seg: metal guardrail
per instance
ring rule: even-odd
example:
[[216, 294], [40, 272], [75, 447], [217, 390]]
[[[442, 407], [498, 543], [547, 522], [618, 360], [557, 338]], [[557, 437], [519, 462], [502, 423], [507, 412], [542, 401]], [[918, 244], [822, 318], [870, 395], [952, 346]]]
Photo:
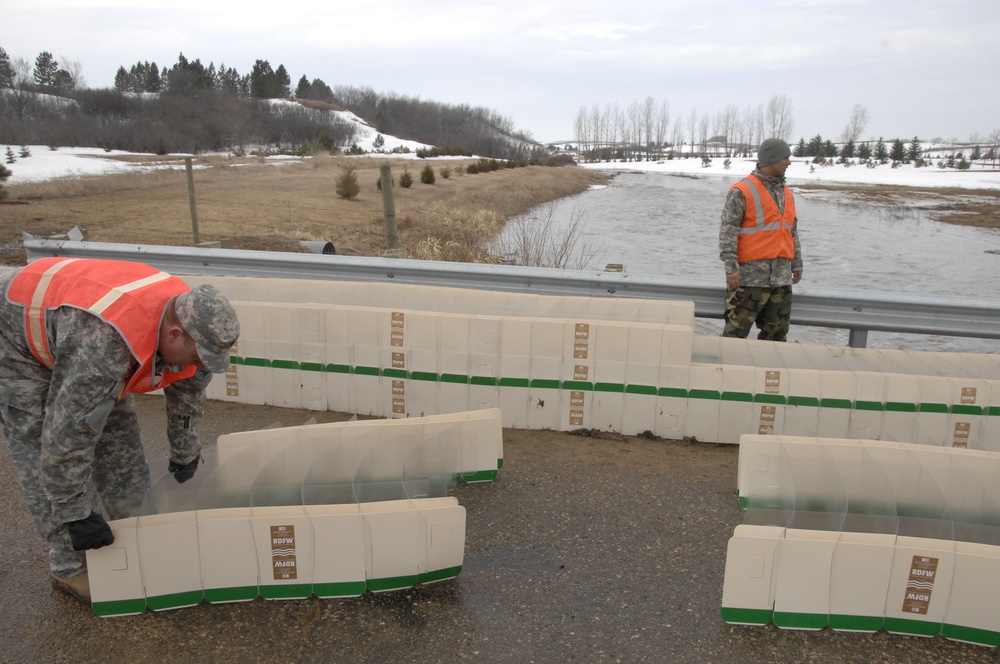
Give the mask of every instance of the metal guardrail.
[[[229, 276], [357, 281], [378, 281], [553, 295], [620, 297], [693, 301], [697, 318], [722, 319], [725, 288], [717, 283], [614, 272], [568, 270], [415, 260], [146, 245], [136, 245], [44, 239], [26, 236], [23, 241], [29, 262], [46, 256], [63, 256], [144, 261], [176, 275]], [[940, 296], [914, 296], [888, 292], [822, 289], [796, 287], [792, 323], [799, 325], [850, 330], [850, 346], [865, 347], [868, 331], [897, 332], [1000, 340], [1000, 301]]]

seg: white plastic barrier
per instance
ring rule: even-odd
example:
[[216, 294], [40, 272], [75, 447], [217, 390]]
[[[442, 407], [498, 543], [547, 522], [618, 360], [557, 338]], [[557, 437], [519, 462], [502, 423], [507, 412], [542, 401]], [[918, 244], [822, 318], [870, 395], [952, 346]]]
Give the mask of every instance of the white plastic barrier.
[[293, 598], [357, 596], [367, 591], [385, 591], [452, 578], [460, 573], [464, 557], [465, 511], [447, 492], [457, 480], [482, 481], [495, 478], [503, 457], [499, 410], [489, 410], [404, 420], [359, 421], [261, 430], [222, 436], [193, 478], [183, 484], [161, 467], [137, 517], [110, 522], [117, 542], [87, 554], [94, 613], [107, 616], [184, 607], [201, 603]]
[[722, 614], [727, 622], [754, 624], [772, 623], [783, 628], [876, 631], [925, 636], [943, 635], [950, 639], [991, 646], [1000, 645], [1000, 601], [991, 589], [1000, 589], [994, 578], [1000, 567], [1000, 455], [993, 452], [882, 441], [748, 435], [741, 439], [738, 487], [741, 502], [747, 509], [744, 525], [736, 527], [727, 555]]

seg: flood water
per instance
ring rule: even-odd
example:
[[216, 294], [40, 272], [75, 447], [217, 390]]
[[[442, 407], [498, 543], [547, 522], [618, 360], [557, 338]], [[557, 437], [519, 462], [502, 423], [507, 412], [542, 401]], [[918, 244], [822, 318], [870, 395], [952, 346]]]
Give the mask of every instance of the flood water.
[[[922, 294], [996, 300], [1000, 275], [1000, 255], [986, 251], [1000, 251], [1000, 229], [983, 229], [936, 222], [920, 209], [902, 206], [889, 207], [851, 202], [836, 193], [799, 191], [791, 184], [796, 200], [801, 245], [804, 261], [804, 277], [796, 289], [802, 291], [812, 288], [853, 289], [918, 295]], [[739, 177], [684, 177], [655, 173], [622, 172], [608, 185], [551, 204], [552, 233], [560, 238], [575, 221], [582, 229], [571, 268], [602, 269], [608, 263], [622, 263], [628, 273], [682, 278], [723, 284], [724, 274], [717, 247], [721, 211], [728, 189]], [[1000, 341], [871, 332], [868, 338], [868, 347], [1000, 353]], [[789, 341], [847, 345], [848, 331], [792, 326]], [[717, 334], [721, 329], [721, 321], [698, 319], [698, 333]], [[549, 218], [548, 208], [525, 216], [536, 219]]]

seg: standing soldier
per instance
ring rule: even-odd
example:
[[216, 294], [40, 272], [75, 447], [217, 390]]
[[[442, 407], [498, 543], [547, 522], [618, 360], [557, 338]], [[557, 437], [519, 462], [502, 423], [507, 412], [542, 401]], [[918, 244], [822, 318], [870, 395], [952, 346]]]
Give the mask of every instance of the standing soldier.
[[37, 528], [48, 544], [53, 587], [89, 604], [90, 590], [83, 552], [112, 544], [115, 538], [106, 521], [132, 515], [151, 483], [141, 441], [133, 394], [164, 389], [170, 450], [169, 469], [179, 483], [193, 477], [202, 453], [198, 432], [211, 373], [223, 373], [229, 365], [229, 351], [239, 335], [239, 321], [229, 302], [213, 286], [203, 285], [191, 290], [182, 280], [142, 263], [58, 257], [38, 260], [23, 268], [0, 275], [0, 288], [6, 296], [0, 303], [0, 422]]
[[782, 139], [768, 138], [759, 147], [757, 169], [730, 189], [722, 214], [719, 241], [720, 257], [725, 267], [727, 287], [724, 336], [746, 338], [752, 326], [757, 323], [759, 340], [786, 341], [792, 305], [792, 285], [799, 283], [803, 271], [795, 206], [791, 190], [786, 186], [784, 175], [790, 163], [791, 149]]

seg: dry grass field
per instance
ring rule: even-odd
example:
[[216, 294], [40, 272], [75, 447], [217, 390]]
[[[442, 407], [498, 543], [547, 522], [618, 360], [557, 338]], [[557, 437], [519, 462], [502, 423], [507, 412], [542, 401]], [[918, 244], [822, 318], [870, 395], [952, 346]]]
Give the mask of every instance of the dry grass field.
[[[479, 246], [496, 235], [506, 221], [544, 203], [584, 191], [590, 186], [606, 182], [605, 175], [579, 168], [532, 166], [468, 175], [463, 166], [472, 160], [396, 160], [380, 158], [340, 158], [323, 156], [281, 165], [254, 158], [196, 157], [194, 179], [199, 235], [201, 242], [228, 239], [239, 249], [298, 251], [300, 239], [332, 241], [338, 254], [379, 256], [387, 249], [382, 192], [376, 188], [380, 166], [389, 163], [396, 184], [405, 167], [415, 180], [411, 188], [393, 187], [395, 211], [400, 241], [410, 257], [441, 260], [493, 261]], [[184, 158], [174, 158], [171, 169], [162, 165], [171, 158], [149, 157], [159, 167], [148, 171], [90, 177], [78, 177], [8, 186], [10, 197], [0, 207], [0, 262], [14, 266], [26, 262], [20, 242], [22, 231], [43, 237], [63, 233], [78, 225], [90, 241], [188, 246], [194, 242]], [[346, 163], [355, 167], [361, 191], [355, 200], [338, 198], [336, 185]], [[429, 186], [420, 182], [420, 171], [428, 162], [434, 169], [437, 181]], [[451, 177], [441, 176], [447, 167]]]

